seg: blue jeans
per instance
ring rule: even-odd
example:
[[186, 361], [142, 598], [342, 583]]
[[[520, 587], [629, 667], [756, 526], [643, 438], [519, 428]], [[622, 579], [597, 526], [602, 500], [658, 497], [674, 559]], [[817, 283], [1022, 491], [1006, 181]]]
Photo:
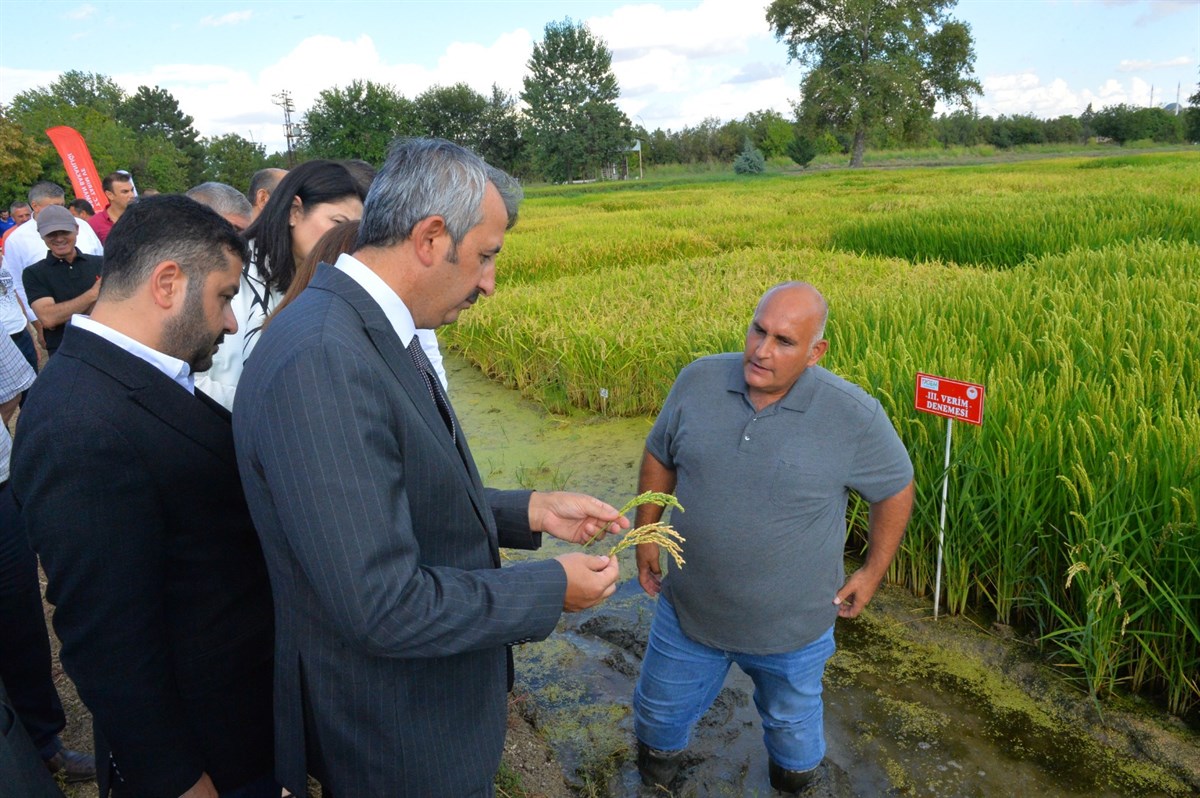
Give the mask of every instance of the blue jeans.
[[716, 649], [691, 640], [682, 632], [675, 612], [668, 601], [660, 597], [653, 621], [644, 661], [634, 696], [635, 733], [639, 741], [660, 752], [686, 749], [692, 728], [717, 697], [732, 662], [737, 664], [755, 683], [754, 701], [762, 719], [765, 745], [771, 760], [785, 769], [803, 771], [817, 767], [826, 752], [823, 728], [822, 679], [825, 663], [834, 652], [833, 626], [815, 641], [795, 651], [777, 654], [757, 655]]

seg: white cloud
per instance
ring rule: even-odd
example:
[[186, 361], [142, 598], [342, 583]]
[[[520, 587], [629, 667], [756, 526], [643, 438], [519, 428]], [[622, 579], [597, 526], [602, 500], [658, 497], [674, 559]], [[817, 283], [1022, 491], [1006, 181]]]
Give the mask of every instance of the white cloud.
[[1186, 11], [1195, 7], [1195, 0], [1149, 0], [1104, 0], [1104, 6], [1125, 6], [1142, 7], [1146, 9], [1135, 20], [1134, 24], [1138, 26], [1144, 26], [1165, 18], [1177, 13]]
[[465, 83], [486, 96], [490, 96], [491, 85], [495, 84], [514, 94], [518, 94], [522, 87], [522, 79], [526, 73], [526, 65], [532, 53], [534, 43], [533, 36], [523, 28], [501, 35], [490, 45], [456, 42], [449, 45], [444, 55], [439, 58], [435, 72], [429, 74], [427, 84], [407, 95], [411, 97], [435, 84], [450, 85], [460, 82]]
[[74, 21], [82, 21], [94, 16], [98, 9], [94, 6], [89, 4], [85, 4], [62, 14], [65, 18]]
[[705, 0], [693, 9], [668, 9], [652, 4], [622, 6], [608, 16], [591, 18], [587, 22], [592, 32], [603, 38], [614, 52], [614, 61], [640, 57], [648, 51], [661, 50], [694, 58], [709, 59], [725, 55], [746, 52], [752, 40], [770, 38], [765, 16], [766, 3], [761, 2], [750, 5], [743, 0]]
[[1138, 72], [1179, 67], [1186, 67], [1192, 65], [1192, 59], [1187, 56], [1180, 56], [1172, 59], [1159, 61], [1139, 60], [1121, 60], [1116, 71], [1123, 72]]
[[1111, 77], [1095, 88], [1071, 88], [1064, 79], [1056, 78], [1045, 84], [1035, 72], [1025, 72], [1017, 74], [983, 77], [984, 96], [977, 102], [979, 114], [992, 116], [1022, 114], [1046, 118], [1068, 115], [1078, 116], [1090, 103], [1095, 111], [1111, 105], [1122, 104], [1141, 106], [1150, 105], [1152, 85], [1141, 78], [1133, 77], [1125, 83]]
[[210, 15], [202, 18], [199, 25], [206, 27], [214, 27], [238, 24], [249, 21], [254, 14], [250, 9], [244, 11], [232, 12], [219, 16], [214, 16]]

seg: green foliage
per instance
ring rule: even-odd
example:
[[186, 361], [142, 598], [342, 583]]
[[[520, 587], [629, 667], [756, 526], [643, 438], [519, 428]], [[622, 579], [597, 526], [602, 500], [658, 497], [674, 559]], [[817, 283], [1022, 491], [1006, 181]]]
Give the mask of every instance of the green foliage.
[[803, 167], [808, 165], [817, 154], [817, 149], [815, 144], [809, 139], [796, 133], [793, 139], [788, 145], [786, 153], [795, 163]]
[[524, 175], [530, 172], [526, 144], [520, 128], [520, 121], [515, 99], [497, 85], [493, 84], [491, 95], [482, 113], [477, 153], [489, 163], [515, 175]]
[[49, 155], [45, 151], [52, 148], [48, 143], [43, 143], [23, 130], [12, 118], [7, 108], [0, 106], [0, 205], [6, 210], [13, 201], [25, 198], [28, 188], [38, 179], [43, 159]]
[[591, 33], [585, 24], [575, 24], [569, 19], [547, 24], [542, 41], [536, 44], [528, 64], [529, 74], [523, 80], [522, 98], [528, 106], [528, 131], [537, 168], [549, 179], [560, 182], [595, 176], [602, 167], [621, 158], [621, 152], [631, 144], [629, 121], [616, 105], [620, 90], [611, 69], [612, 54], [603, 40]]
[[415, 104], [401, 95], [392, 85], [355, 80], [347, 86], [323, 90], [305, 115], [303, 123], [304, 133], [301, 146], [308, 158], [361, 159], [373, 164], [382, 163], [392, 140], [401, 135], [419, 135], [422, 131]]
[[766, 168], [764, 156], [753, 144], [747, 136], [744, 142], [743, 150], [734, 161], [733, 167], [736, 174], [762, 174]]
[[1183, 141], [1183, 119], [1161, 108], [1138, 108], [1121, 104], [1107, 107], [1096, 113], [1091, 123], [1096, 133], [1122, 144], [1136, 140], [1147, 139], [1162, 143], [1178, 143]]
[[1200, 143], [1200, 108], [1194, 107], [1187, 109], [1184, 113], [1184, 137], [1187, 142], [1194, 144]]
[[[984, 427], [957, 428], [947, 535], [945, 605], [956, 613], [970, 608], [1039, 630], [1049, 651], [1099, 697], [1119, 686], [1161, 696], [1175, 713], [1200, 703], [1200, 664], [1200, 437], [1200, 327], [1194, 323], [1200, 288], [1193, 271], [1200, 256], [1200, 157], [1186, 152], [1110, 159], [1067, 159], [985, 167], [821, 173], [749, 180], [713, 175], [702, 181], [533, 190], [505, 247], [497, 294], [440, 334], [485, 370], [558, 412], [578, 408], [624, 416], [656, 413], [680, 369], [699, 355], [740, 349], [746, 323], [762, 290], [783, 279], [808, 279], [819, 285], [832, 306], [826, 365], [879, 397], [913, 456], [919, 488], [916, 514], [890, 576], [923, 595], [932, 590], [946, 422], [912, 411], [913, 373], [918, 370], [980, 381], [989, 389]], [[902, 223], [907, 214], [923, 232], [923, 254], [913, 261], [833, 248], [840, 230], [884, 216]], [[1050, 235], [1024, 240], [1019, 264], [1002, 270], [949, 262], [945, 255], [960, 239], [995, 236], [990, 218], [1018, 229], [1050, 224]], [[959, 208], [961, 232], [946, 226], [948, 208]], [[864, 544], [859, 529], [849, 544], [853, 551]], [[987, 262], [982, 247], [972, 262]]]
[[232, 133], [202, 140], [205, 154], [202, 181], [214, 181], [224, 183], [245, 192], [254, 173], [267, 165], [265, 148], [260, 144], [248, 140], [237, 134]]
[[914, 140], [914, 129], [927, 122], [937, 101], [969, 106], [971, 95], [981, 93], [980, 83], [971, 78], [975, 56], [969, 26], [948, 17], [945, 12], [956, 0], [896, 0], [886, 3], [857, 0], [773, 0], [767, 11], [767, 19], [777, 38], [787, 42], [789, 56], [808, 70], [801, 84], [801, 119], [812, 130], [830, 126], [852, 132], [854, 140], [850, 166], [861, 166], [868, 131], [900, 129], [905, 141]]
[[[1013, 267], [1042, 254], [1063, 253], [1080, 246], [1098, 248], [1117, 242], [1132, 242], [1147, 237], [1168, 241], [1200, 242], [1200, 194], [1186, 191], [1188, 176], [1159, 168], [1144, 168], [1145, 173], [1156, 173], [1154, 186], [1129, 185], [1126, 177], [1061, 181], [1055, 202], [1033, 202], [1028, 193], [974, 198], [967, 206], [954, 197], [918, 210], [906, 208], [856, 219], [834, 230], [832, 244], [846, 250], [902, 258], [915, 261], [938, 260], [991, 267]], [[1126, 187], [1118, 195], [1103, 189], [1118, 183]], [[1164, 190], [1174, 185], [1178, 194]]]
[[419, 123], [426, 135], [447, 139], [477, 151], [482, 132], [480, 126], [489, 101], [464, 83], [458, 83], [451, 86], [433, 86], [415, 99], [416, 112]]
[[140, 85], [135, 94], [123, 100], [118, 107], [117, 120], [126, 127], [134, 131], [140, 140], [157, 138], [168, 141], [186, 156], [186, 182], [189, 187], [201, 182], [205, 157], [204, 147], [199, 143], [199, 135], [192, 125], [194, 121], [192, 117], [183, 113], [173, 95], [168, 91], [157, 86], [152, 89]]

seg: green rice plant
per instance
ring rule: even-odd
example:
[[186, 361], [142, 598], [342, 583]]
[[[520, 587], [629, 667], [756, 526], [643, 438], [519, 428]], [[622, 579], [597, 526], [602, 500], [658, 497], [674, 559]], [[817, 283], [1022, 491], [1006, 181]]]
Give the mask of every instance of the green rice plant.
[[[915, 515], [889, 575], [924, 595], [932, 592], [946, 421], [912, 410], [916, 370], [985, 383], [988, 394], [983, 427], [956, 424], [947, 530], [946, 606], [956, 611], [969, 607], [1039, 630], [1049, 651], [1072, 663], [1091, 692], [1102, 695], [1119, 685], [1163, 696], [1174, 712], [1198, 704], [1200, 585], [1196, 498], [1200, 492], [1200, 259], [1194, 231], [1200, 157], [1156, 154], [1148, 165], [1080, 169], [1080, 159], [1012, 166], [766, 177], [754, 186], [717, 181], [632, 190], [538, 194], [522, 213], [533, 231], [522, 244], [522, 221], [504, 258], [540, 251], [543, 262], [447, 329], [443, 339], [491, 374], [555, 411], [647, 416], [656, 413], [680, 369], [702, 354], [740, 350], [753, 306], [765, 288], [784, 279], [808, 279], [830, 300], [828, 367], [877, 395], [913, 457], [917, 487]], [[953, 206], [975, 221], [1000, 208], [1013, 227], [1046, 226], [1047, 232], [1003, 231], [1034, 254], [1005, 270], [833, 250], [834, 233], [859, 219], [927, 220]], [[849, 552], [865, 546], [865, 527], [857, 503], [851, 509]], [[571, 243], [582, 230], [595, 234], [584, 266], [571, 260]], [[703, 239], [704, 255], [675, 253], [669, 242]], [[926, 249], [944, 253], [947, 237]]]

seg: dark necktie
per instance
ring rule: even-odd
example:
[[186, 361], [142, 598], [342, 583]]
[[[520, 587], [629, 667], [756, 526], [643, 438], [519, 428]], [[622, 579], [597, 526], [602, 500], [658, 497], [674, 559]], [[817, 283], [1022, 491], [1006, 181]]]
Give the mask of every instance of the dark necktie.
[[414, 335], [407, 348], [416, 368], [421, 374], [428, 390], [445, 423], [448, 430], [452, 436], [452, 440], [456, 443], [456, 431], [448, 400], [428, 358], [423, 350], [419, 338]]

